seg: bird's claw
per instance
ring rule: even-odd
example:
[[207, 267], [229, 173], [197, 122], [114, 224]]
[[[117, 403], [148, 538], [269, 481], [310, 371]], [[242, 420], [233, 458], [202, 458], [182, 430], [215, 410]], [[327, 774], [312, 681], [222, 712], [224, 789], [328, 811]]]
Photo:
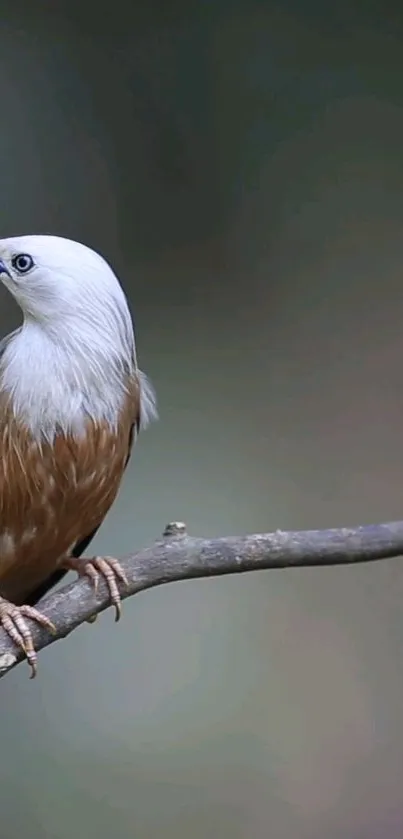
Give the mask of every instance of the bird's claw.
[[[94, 589], [95, 595], [97, 594], [100, 577], [104, 579], [107, 585], [109, 591], [111, 602], [115, 608], [115, 620], [118, 621], [121, 615], [121, 597], [118, 586], [118, 582], [127, 587], [128, 583], [126, 575], [118, 560], [108, 556], [103, 557], [97, 556], [90, 559], [84, 557], [76, 558], [69, 558], [66, 563], [66, 567], [76, 571], [80, 576], [84, 576], [88, 578]], [[88, 622], [93, 622], [94, 618], [89, 618]]]
[[34, 645], [31, 631], [29, 629], [25, 619], [27, 618], [37, 623], [47, 629], [53, 634], [56, 632], [56, 628], [52, 622], [44, 615], [33, 607], [26, 605], [17, 606], [0, 597], [0, 624], [13, 642], [25, 653], [28, 662], [31, 668], [31, 674], [30, 678], [35, 678], [37, 670], [37, 654]]

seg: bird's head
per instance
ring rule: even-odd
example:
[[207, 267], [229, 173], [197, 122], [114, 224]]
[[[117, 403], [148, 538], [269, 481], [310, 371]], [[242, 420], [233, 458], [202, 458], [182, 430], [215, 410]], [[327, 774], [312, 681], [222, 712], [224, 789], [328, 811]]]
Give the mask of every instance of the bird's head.
[[47, 420], [51, 434], [54, 430], [56, 419], [61, 427], [71, 427], [80, 411], [93, 417], [114, 418], [121, 399], [126, 397], [127, 377], [136, 372], [139, 377], [141, 396], [141, 427], [156, 417], [155, 394], [145, 375], [138, 369], [133, 325], [126, 299], [117, 277], [104, 259], [87, 246], [61, 237], [45, 235], [27, 235], [0, 240], [0, 280], [17, 301], [24, 315], [24, 324], [3, 342], [1, 358], [2, 387], [11, 392], [17, 410], [26, 415], [32, 428], [43, 431], [46, 411], [51, 412]]
[[24, 323], [21, 332], [25, 348], [31, 346], [39, 359], [46, 351], [64, 355], [68, 364], [96, 369], [101, 365], [110, 372], [114, 363], [121, 369], [131, 369], [136, 363], [133, 325], [126, 298], [116, 276], [104, 258], [85, 245], [65, 238], [48, 235], [27, 235], [0, 240], [0, 280], [17, 301], [24, 315]]
[[43, 235], [31, 235], [9, 238], [0, 240], [0, 279], [13, 296], [23, 311], [25, 318], [32, 319], [43, 325], [59, 327], [65, 320], [70, 323], [75, 320], [97, 318], [103, 310], [125, 311], [127, 307], [123, 292], [113, 271], [101, 256], [83, 244], [62, 237]]

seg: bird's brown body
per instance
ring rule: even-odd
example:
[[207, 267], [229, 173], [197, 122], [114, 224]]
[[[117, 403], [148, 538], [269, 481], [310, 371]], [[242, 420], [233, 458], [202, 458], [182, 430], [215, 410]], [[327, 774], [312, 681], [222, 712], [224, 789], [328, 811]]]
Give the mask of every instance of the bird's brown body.
[[97, 530], [115, 499], [130, 452], [134, 427], [139, 423], [140, 400], [138, 382], [133, 379], [115, 432], [105, 423], [96, 423], [89, 418], [84, 432], [78, 436], [61, 434], [56, 436], [53, 443], [39, 442], [13, 414], [11, 403], [0, 397], [0, 592], [2, 597], [17, 605], [32, 602], [32, 593], [36, 591], [74, 556], [76, 547]]

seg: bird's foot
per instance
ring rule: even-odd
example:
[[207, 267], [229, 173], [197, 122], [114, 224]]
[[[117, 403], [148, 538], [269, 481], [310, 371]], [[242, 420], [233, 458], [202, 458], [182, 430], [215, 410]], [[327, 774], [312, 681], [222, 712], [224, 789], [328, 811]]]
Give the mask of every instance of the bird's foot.
[[[104, 579], [107, 585], [112, 603], [115, 607], [116, 616], [114, 620], [118, 621], [121, 614], [121, 597], [118, 586], [119, 582], [126, 586], [129, 584], [125, 573], [119, 562], [112, 557], [101, 557], [97, 556], [92, 558], [81, 557], [77, 558], [71, 557], [65, 561], [64, 567], [70, 570], [75, 570], [79, 576], [83, 576], [88, 578], [93, 586], [96, 595], [100, 576]], [[90, 623], [94, 622], [96, 616], [88, 619]]]
[[13, 642], [24, 652], [31, 668], [31, 674], [30, 678], [35, 678], [37, 670], [37, 654], [35, 650], [32, 635], [26, 623], [26, 618], [30, 619], [49, 630], [53, 635], [56, 631], [54, 624], [44, 615], [33, 607], [26, 605], [17, 606], [0, 596], [0, 624]]

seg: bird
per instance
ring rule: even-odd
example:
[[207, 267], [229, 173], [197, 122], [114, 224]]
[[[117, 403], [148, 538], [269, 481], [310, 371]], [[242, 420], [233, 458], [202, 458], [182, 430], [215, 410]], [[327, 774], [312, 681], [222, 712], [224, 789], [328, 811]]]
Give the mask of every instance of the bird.
[[26, 235], [0, 239], [0, 281], [16, 301], [22, 313], [22, 324], [0, 341], [0, 625], [24, 653], [30, 667], [31, 679], [37, 674], [37, 657], [29, 621], [35, 622], [54, 634], [56, 626], [34, 606], [70, 569], [87, 578], [96, 589], [101, 578], [106, 582], [118, 621], [121, 607], [120, 585], [127, 586], [127, 578], [119, 562], [112, 557], [87, 557], [85, 553], [115, 500], [139, 433], [158, 417], [156, 393], [152, 382], [138, 366], [134, 326], [125, 293], [111, 266], [101, 254], [80, 242], [54, 235]]

